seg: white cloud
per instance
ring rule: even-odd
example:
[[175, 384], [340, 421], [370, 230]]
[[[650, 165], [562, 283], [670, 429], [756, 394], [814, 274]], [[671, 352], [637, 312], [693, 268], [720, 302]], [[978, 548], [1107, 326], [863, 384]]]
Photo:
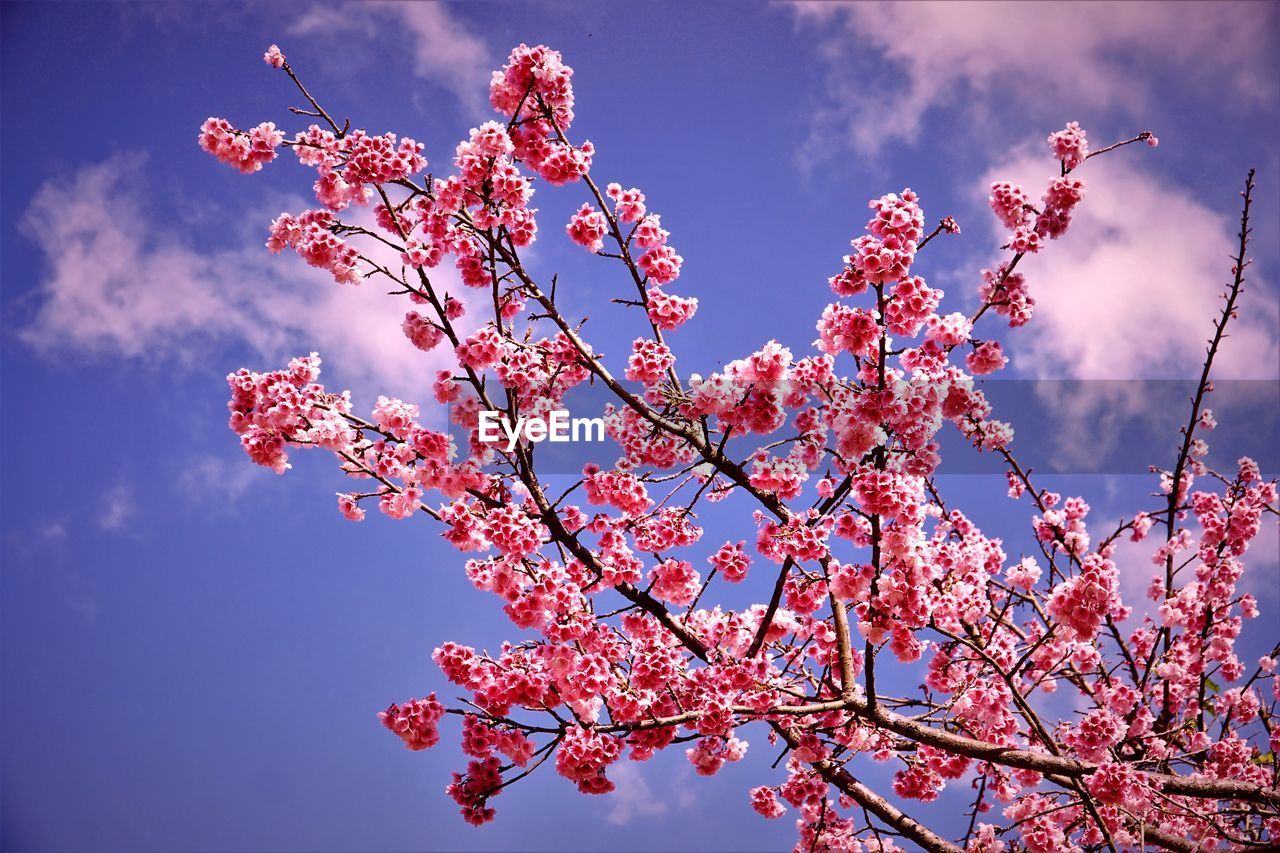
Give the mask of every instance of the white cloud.
[[896, 140], [913, 141], [928, 111], [960, 103], [981, 117], [999, 102], [1024, 111], [1042, 105], [1074, 109], [1141, 108], [1150, 100], [1152, 75], [1135, 72], [1154, 63], [1191, 70], [1206, 90], [1248, 106], [1275, 98], [1277, 88], [1270, 62], [1270, 4], [1257, 3], [1004, 3], [918, 2], [914, 3], [796, 3], [791, 6], [801, 30], [818, 32], [818, 52], [827, 68], [827, 101], [815, 116], [808, 154], [818, 154], [844, 142], [871, 153]]
[[489, 47], [442, 3], [374, 1], [310, 7], [292, 25], [289, 32], [300, 35], [362, 35], [368, 39], [386, 39], [388, 33], [396, 33], [409, 38], [414, 74], [420, 78], [448, 89], [473, 112], [484, 111], [492, 63]]
[[[43, 276], [27, 299], [35, 304], [33, 317], [18, 333], [21, 339], [46, 356], [120, 357], [165, 365], [203, 362], [218, 344], [241, 344], [254, 351], [258, 369], [280, 367], [289, 356], [316, 350], [324, 357], [330, 385], [334, 375], [373, 394], [385, 393], [425, 402], [434, 370], [452, 366], [453, 356], [446, 345], [424, 354], [413, 347], [398, 330], [408, 302], [385, 295], [386, 287], [374, 278], [359, 286], [336, 285], [326, 273], [309, 267], [289, 251], [275, 258], [263, 246], [267, 225], [277, 211], [247, 211], [243, 219], [262, 224], [232, 246], [211, 250], [197, 249], [191, 240], [157, 224], [144, 208], [142, 157], [117, 157], [44, 183], [21, 222], [22, 230], [44, 253]], [[440, 268], [432, 277], [436, 285], [468, 301], [452, 269]], [[398, 266], [400, 261], [383, 256], [380, 260]]]
[[136, 505], [133, 498], [132, 489], [124, 484], [117, 484], [106, 494], [104, 504], [97, 518], [98, 526], [104, 530], [113, 531], [121, 529], [125, 524], [136, 512]]
[[234, 504], [264, 472], [261, 468], [244, 464], [243, 458], [229, 459], [208, 455], [183, 463], [183, 469], [177, 480], [178, 490], [190, 501], [198, 505], [224, 509]]
[[[1163, 424], [1160, 412], [1150, 410], [1153, 397], [1152, 389], [1144, 382], [1090, 382], [1086, 383], [1036, 382], [1033, 390], [1041, 406], [1053, 415], [1055, 423], [1065, 428], [1056, 430], [1042, 450], [1052, 447], [1053, 453], [1048, 465], [1062, 471], [1098, 472], [1102, 460], [1109, 459], [1119, 446], [1126, 428], [1136, 422], [1147, 421]], [[1014, 332], [1015, 337], [1021, 333], [1038, 334], [1033, 325]], [[1015, 410], [1007, 413], [1016, 423], [1018, 414]], [[1167, 441], [1173, 443], [1175, 436], [1171, 431]]]
[[[1144, 148], [1095, 158], [1077, 173], [1086, 183], [1086, 194], [1066, 235], [1020, 263], [1037, 306], [1031, 323], [1008, 334], [1012, 364], [1022, 375], [1038, 378], [1114, 379], [1197, 377], [1231, 271], [1239, 214], [1236, 187], [1225, 188], [1215, 198], [1199, 198], [1147, 172], [1136, 158], [1160, 155]], [[1275, 379], [1280, 358], [1277, 346], [1278, 309], [1274, 291], [1258, 266], [1251, 266], [1240, 309], [1216, 358], [1214, 374], [1217, 379]], [[1014, 180], [1037, 199], [1052, 175], [1053, 163], [1039, 144], [988, 171], [974, 191], [985, 194], [992, 180]], [[992, 215], [992, 234], [1000, 241], [1008, 238]]]
[[66, 523], [60, 520], [47, 523], [37, 529], [37, 535], [44, 540], [51, 541], [64, 539], [67, 535]]
[[610, 769], [609, 778], [615, 785], [615, 790], [608, 795], [611, 807], [606, 819], [611, 823], [618, 825], [626, 825], [639, 818], [657, 816], [666, 813], [666, 803], [655, 795], [637, 764], [633, 762], [620, 762]]
[[689, 785], [690, 777], [689, 766], [682, 763], [673, 773], [670, 767], [665, 769], [667, 774], [661, 795], [654, 793], [639, 763], [629, 761], [616, 763], [609, 771], [609, 779], [615, 783], [615, 790], [607, 795], [611, 808], [606, 819], [616, 825], [627, 825], [638, 819], [655, 817], [667, 813], [669, 803], [682, 810], [694, 806], [696, 795]]

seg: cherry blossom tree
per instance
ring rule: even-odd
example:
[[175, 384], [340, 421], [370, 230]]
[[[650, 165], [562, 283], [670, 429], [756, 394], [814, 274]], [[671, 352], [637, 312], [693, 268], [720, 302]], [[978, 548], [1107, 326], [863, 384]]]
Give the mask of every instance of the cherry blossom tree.
[[[213, 117], [200, 129], [200, 146], [240, 172], [255, 173], [287, 149], [314, 172], [317, 207], [272, 221], [267, 248], [294, 252], [342, 285], [378, 282], [407, 302], [402, 332], [418, 349], [453, 353], [434, 381], [434, 398], [466, 440], [425, 426], [418, 405], [380, 396], [368, 420], [320, 383], [316, 353], [273, 371], [230, 374], [230, 423], [251, 460], [283, 474], [296, 448], [323, 448], [358, 486], [337, 496], [341, 515], [360, 522], [371, 503], [393, 519], [424, 518], [467, 558], [458, 564], [476, 588], [493, 594], [514, 627], [494, 653], [442, 641], [433, 658], [459, 694], [393, 703], [380, 718], [412, 750], [437, 744], [440, 726], [458, 731], [469, 762], [446, 789], [470, 824], [492, 821], [498, 795], [548, 763], [587, 795], [611, 791], [610, 766], [677, 747], [705, 777], [744, 757], [749, 739], [778, 756], [776, 771], [744, 795], [762, 818], [795, 817], [799, 850], [1036, 851], [1269, 847], [1280, 834], [1276, 654], [1242, 662], [1235, 643], [1257, 602], [1238, 588], [1250, 543], [1277, 512], [1277, 486], [1247, 457], [1225, 472], [1207, 467], [1212, 367], [1244, 291], [1253, 175], [1245, 182], [1238, 247], [1184, 429], [1153, 473], [1152, 500], [1112, 529], [1089, 524], [1089, 503], [1039, 487], [974, 379], [1006, 365], [999, 342], [978, 336], [979, 322], [1030, 325], [1035, 301], [1019, 262], [1068, 232], [1090, 159], [1154, 137], [1149, 131], [1095, 151], [1077, 123], [1050, 135], [1043, 195], [1003, 182], [992, 185], [989, 205], [1009, 233], [1003, 262], [974, 276], [981, 305], [971, 314], [941, 312], [943, 293], [917, 273], [918, 257], [933, 240], [961, 232], [950, 216], [929, 227], [918, 196], [908, 189], [870, 201], [871, 216], [829, 284], [836, 298], [818, 317], [815, 350], [800, 357], [772, 340], [707, 377], [681, 373], [674, 341], [696, 323], [698, 300], [677, 287], [684, 261], [643, 191], [592, 177], [593, 144], [574, 138], [573, 72], [554, 49], [519, 45], [491, 81], [490, 100], [500, 118], [472, 129], [441, 178], [413, 139], [350, 129], [313, 98], [275, 45], [263, 58], [295, 83], [311, 126], [288, 134], [269, 122], [245, 131]], [[584, 200], [564, 228], [568, 239], [616, 271], [617, 311], [639, 311], [647, 331], [624, 352], [600, 353], [557, 300], [557, 277], [540, 282], [521, 257], [539, 234], [532, 200], [538, 181]], [[608, 391], [609, 465], [590, 464], [553, 490], [536, 441], [504, 446], [479, 440], [480, 412], [543, 420], [585, 383]], [[1026, 513], [1028, 555], [1011, 556], [938, 490], [939, 432], [951, 428], [1007, 468], [1009, 513]], [[1153, 544], [1149, 616], [1122, 600], [1115, 549], [1124, 538]], [[913, 802], [934, 800], [949, 783], [973, 790], [964, 835], [949, 838], [911, 816]], [[698, 512], [719, 501], [739, 514], [741, 539], [704, 543]], [[924, 682], [906, 696], [887, 690], [886, 668], [918, 666]], [[752, 584], [759, 603], [736, 609], [713, 603], [723, 584]], [[859, 777], [868, 760], [893, 765], [892, 790], [876, 790]], [[350, 212], [372, 207], [361, 225]]]

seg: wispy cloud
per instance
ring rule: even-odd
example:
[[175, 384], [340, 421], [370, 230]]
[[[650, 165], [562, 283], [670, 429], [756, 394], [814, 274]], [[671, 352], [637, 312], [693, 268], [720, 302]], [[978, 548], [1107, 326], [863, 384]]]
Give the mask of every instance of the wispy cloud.
[[[997, 104], [1023, 112], [1046, 109], [1143, 108], [1159, 75], [1136, 73], [1155, 64], [1196, 70], [1188, 85], [1201, 85], [1246, 107], [1276, 98], [1277, 86], [1270, 62], [1269, 25], [1276, 8], [1266, 3], [1092, 3], [918, 2], [914, 3], [793, 3], [791, 8], [802, 31], [816, 33], [820, 58], [827, 69], [825, 101], [816, 112], [805, 159], [849, 145], [869, 153], [895, 142], [914, 140], [926, 115], [936, 109], [962, 107], [973, 117], [989, 116]], [[1062, 117], [1055, 113], [1044, 118], [1058, 123]]]
[[[1088, 193], [1074, 215], [1070, 231], [1037, 255], [1025, 257], [1018, 271], [1025, 273], [1037, 306], [1032, 323], [1009, 334], [1013, 366], [1023, 375], [1038, 378], [1116, 379], [1197, 377], [1228, 280], [1238, 224], [1238, 198], [1233, 187], [1210, 199], [1196, 196], [1148, 172], [1131, 157], [1111, 156], [1093, 159], [1079, 172]], [[1274, 291], [1258, 267], [1251, 267], [1241, 310], [1214, 364], [1218, 379], [1275, 379], [1280, 361], [1277, 338], [1278, 309]], [[985, 193], [992, 180], [1013, 180], [1037, 198], [1049, 178], [1043, 144], [1036, 144], [989, 170], [974, 191]], [[996, 240], [1007, 239], [995, 217], [989, 218]]]
[[104, 530], [115, 531], [123, 528], [126, 523], [136, 512], [136, 506], [131, 488], [126, 484], [117, 484], [106, 493], [103, 505], [96, 519], [99, 527]]
[[53, 541], [65, 539], [67, 532], [66, 523], [62, 520], [49, 522], [37, 528], [36, 533], [39, 538], [48, 541]]
[[224, 509], [232, 507], [262, 473], [261, 469], [243, 464], [243, 458], [228, 459], [209, 455], [184, 463], [182, 472], [177, 479], [178, 491], [193, 504]]
[[474, 113], [483, 112], [493, 58], [487, 44], [443, 3], [429, 2], [366, 2], [314, 6], [303, 12], [289, 29], [290, 34], [349, 38], [354, 34], [369, 40], [388, 38], [388, 33], [396, 33], [392, 38], [407, 39], [414, 73], [419, 78], [441, 86], [456, 95], [461, 103]]
[[607, 816], [609, 822], [618, 825], [626, 825], [639, 818], [657, 816], [665, 813], [667, 808], [666, 803], [655, 795], [639, 767], [631, 762], [619, 762], [610, 772], [610, 779], [615, 783], [615, 789], [609, 796], [611, 808]]
[[[608, 795], [611, 807], [606, 819], [616, 825], [628, 825], [638, 819], [656, 817], [667, 813], [669, 804], [683, 810], [693, 805], [695, 795], [688, 785], [689, 769], [687, 764], [668, 777], [661, 794], [655, 794], [639, 764], [635, 762], [619, 762], [609, 769], [609, 779], [615, 783], [615, 790]], [[670, 775], [670, 767], [665, 771]]]
[[[83, 356], [133, 359], [157, 364], [198, 363], [223, 344], [246, 345], [266, 368], [291, 355], [317, 350], [326, 358], [326, 368], [347, 382], [364, 384], [375, 392], [422, 399], [435, 369], [453, 364], [447, 345], [427, 355], [415, 349], [398, 330], [408, 303], [386, 296], [380, 283], [343, 287], [289, 254], [273, 258], [263, 246], [266, 225], [278, 211], [247, 211], [243, 219], [261, 222], [261, 228], [226, 247], [206, 250], [164, 226], [145, 204], [146, 173], [140, 156], [118, 157], [45, 182], [21, 221], [21, 229], [44, 253], [43, 276], [29, 298], [34, 313], [18, 334], [29, 346], [50, 357]], [[469, 299], [452, 270], [440, 269], [432, 280], [465, 301]], [[398, 267], [398, 259], [380, 258]]]

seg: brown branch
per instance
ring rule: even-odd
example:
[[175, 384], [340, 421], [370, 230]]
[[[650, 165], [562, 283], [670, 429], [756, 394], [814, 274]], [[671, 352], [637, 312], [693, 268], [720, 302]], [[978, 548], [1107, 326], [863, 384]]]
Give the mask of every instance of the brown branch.
[[[810, 764], [823, 779], [854, 800], [867, 811], [873, 814], [904, 836], [932, 853], [961, 853], [961, 848], [938, 835], [893, 805], [886, 799], [859, 781], [846, 769], [830, 759], [822, 759]], [[793, 750], [799, 747], [799, 741], [789, 729], [776, 722], [771, 722], [772, 729], [779, 734]]]

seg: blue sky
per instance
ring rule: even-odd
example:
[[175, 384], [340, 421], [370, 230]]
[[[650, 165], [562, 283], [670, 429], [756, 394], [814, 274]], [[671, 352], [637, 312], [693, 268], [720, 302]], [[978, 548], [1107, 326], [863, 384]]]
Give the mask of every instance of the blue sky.
[[[1090, 190], [1072, 233], [1026, 267], [1041, 314], [1008, 341], [1011, 378], [1182, 378], [1194, 375], [1227, 262], [1240, 182], [1250, 166], [1260, 169], [1252, 285], [1223, 372], [1275, 397], [1280, 188], [1274, 4], [849, 8], [714, 3], [626, 8], [567, 3], [431, 6], [5, 4], [0, 10], [0, 205], [3, 473], [0, 602], [4, 849], [777, 850], [793, 843], [791, 820], [763, 822], [748, 810], [746, 788], [778, 778], [759, 732], [747, 759], [704, 781], [676, 753], [622, 770], [617, 795], [586, 799], [549, 771], [503, 792], [496, 823], [472, 830], [441, 791], [462, 761], [451, 729], [434, 751], [411, 754], [379, 727], [374, 713], [391, 702], [447, 688], [428, 656], [445, 639], [494, 648], [512, 631], [491, 598], [468, 585], [457, 556], [426, 523], [340, 522], [332, 495], [343, 483], [323, 458], [301, 454], [286, 478], [250, 466], [225, 424], [226, 374], [242, 365], [264, 370], [314, 348], [326, 357], [326, 378], [366, 407], [379, 392], [426, 402], [430, 369], [392, 328], [398, 309], [371, 287], [347, 291], [260, 247], [271, 217], [303, 208], [310, 178], [288, 161], [247, 179], [219, 165], [195, 146], [197, 127], [208, 115], [294, 127], [288, 81], [260, 62], [266, 45], [278, 41], [314, 93], [357, 126], [415, 136], [438, 165], [484, 113], [486, 76], [519, 41], [553, 45], [576, 70], [577, 131], [597, 144], [596, 177], [642, 187], [687, 262], [679, 291], [701, 299], [699, 317], [674, 339], [684, 370], [706, 372], [772, 338], [804, 352], [830, 294], [824, 283], [866, 221], [866, 200], [911, 185], [931, 218], [956, 215], [964, 235], [931, 244], [920, 269], [958, 311], [974, 304], [978, 272], [1000, 245], [984, 192], [992, 177], [1015, 177], [1036, 188], [1053, 172], [1043, 137], [1074, 118], [1098, 145], [1152, 129], [1162, 144], [1124, 149], [1081, 170]], [[632, 320], [607, 304], [621, 282], [558, 232], [582, 194], [539, 189], [541, 236], [532, 258], [538, 274], [560, 273], [561, 293], [597, 340], [630, 340]], [[948, 493], [1014, 553], [1031, 546], [1023, 514], [1010, 515], [999, 478], [952, 477]], [[1153, 486], [1129, 473], [1058, 478], [1049, 485], [1088, 496], [1100, 516], [1115, 517]], [[1264, 532], [1251, 583], [1264, 604], [1279, 605], [1275, 530]], [[964, 791], [927, 812], [944, 823]], [[1255, 624], [1246, 649], [1275, 641]], [[1214, 456], [1229, 461], [1240, 451], [1225, 439]], [[1152, 460], [1168, 462], [1173, 435]]]

